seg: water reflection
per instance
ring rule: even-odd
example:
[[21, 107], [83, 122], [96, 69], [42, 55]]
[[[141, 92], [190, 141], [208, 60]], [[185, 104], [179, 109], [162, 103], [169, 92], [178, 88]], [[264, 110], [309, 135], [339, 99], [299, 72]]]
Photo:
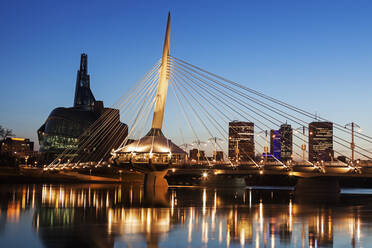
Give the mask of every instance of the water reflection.
[[[291, 191], [279, 191], [244, 189], [171, 188], [166, 192], [145, 192], [142, 187], [133, 185], [3, 185], [0, 188], [0, 246], [5, 247], [3, 236], [7, 234], [7, 226], [30, 225], [44, 247], [205, 247], [329, 247], [335, 246], [358, 247], [371, 243], [372, 225], [372, 214], [369, 210], [371, 206], [372, 196], [343, 195], [340, 204], [330, 206], [300, 205], [293, 203]], [[32, 213], [32, 222], [23, 216], [27, 213]], [[26, 239], [24, 246], [30, 245]]]

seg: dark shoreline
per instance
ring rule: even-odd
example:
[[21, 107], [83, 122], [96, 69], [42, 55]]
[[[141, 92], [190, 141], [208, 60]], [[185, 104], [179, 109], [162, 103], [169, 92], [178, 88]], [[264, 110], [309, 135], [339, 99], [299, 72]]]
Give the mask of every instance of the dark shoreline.
[[130, 172], [124, 173], [120, 175], [114, 170], [102, 170], [98, 172], [90, 173], [90, 170], [76, 171], [65, 172], [57, 171], [45, 171], [41, 168], [27, 168], [5, 167], [0, 167], [0, 184], [9, 183], [52, 183], [50, 184], [59, 183], [100, 183], [104, 184], [121, 183], [143, 183], [144, 176], [138, 173], [134, 172]]
[[[119, 173], [117, 169], [113, 168], [107, 168], [96, 171], [92, 174], [88, 169], [77, 171], [64, 172], [58, 171], [44, 171], [40, 168], [28, 168], [6, 167], [0, 167], [0, 184], [44, 183], [53, 184], [65, 183], [63, 184], [84, 183], [100, 183], [104, 184], [121, 183], [128, 183], [143, 184], [144, 180], [144, 174], [132, 171], [124, 170]], [[170, 186], [209, 186], [224, 187], [263, 186], [284, 186], [295, 187], [297, 180], [296, 178], [283, 175], [254, 175], [244, 177], [245, 185], [240, 180], [239, 184], [234, 184], [234, 178], [229, 177], [218, 179], [212, 177], [205, 180], [201, 177], [182, 175], [175, 176], [168, 174], [166, 178]], [[340, 188], [372, 188], [372, 178], [355, 178], [339, 177]], [[221, 180], [226, 183], [222, 185], [216, 182]]]

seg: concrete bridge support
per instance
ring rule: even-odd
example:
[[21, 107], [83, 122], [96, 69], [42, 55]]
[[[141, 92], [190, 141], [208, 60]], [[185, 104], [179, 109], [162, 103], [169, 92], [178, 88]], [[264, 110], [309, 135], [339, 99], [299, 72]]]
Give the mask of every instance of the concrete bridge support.
[[167, 174], [168, 170], [163, 170], [165, 171], [157, 171], [147, 172], [145, 173], [144, 186], [146, 190], [150, 191], [154, 189], [155, 188], [168, 188], [168, 183], [166, 179], [163, 177]]
[[167, 198], [168, 186], [167, 180], [163, 177], [167, 174], [168, 170], [163, 170], [165, 171], [161, 171], [147, 172], [145, 175], [144, 182], [144, 186], [146, 203], [152, 206], [159, 206], [166, 207], [168, 204]]
[[313, 177], [311, 178], [299, 178], [295, 187], [294, 195], [295, 197], [295, 201], [299, 203], [314, 203], [318, 204], [327, 203], [337, 203], [339, 199], [340, 193], [340, 189], [339, 182], [338, 178], [330, 177]]

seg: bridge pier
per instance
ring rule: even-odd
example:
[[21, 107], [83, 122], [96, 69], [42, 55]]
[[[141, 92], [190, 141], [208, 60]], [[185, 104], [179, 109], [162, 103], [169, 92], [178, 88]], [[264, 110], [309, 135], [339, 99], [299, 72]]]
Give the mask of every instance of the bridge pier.
[[150, 192], [154, 189], [157, 188], [168, 188], [168, 183], [166, 179], [163, 177], [167, 174], [168, 170], [163, 170], [165, 171], [155, 171], [147, 172], [145, 173], [144, 186], [145, 189]]
[[149, 172], [145, 173], [144, 183], [145, 197], [146, 203], [151, 206], [157, 206], [166, 207], [169, 205], [167, 199], [168, 185], [167, 180], [163, 177], [167, 174], [168, 170], [163, 170], [165, 171], [157, 171]]
[[312, 177], [310, 178], [299, 178], [295, 187], [294, 196], [296, 202], [301, 203], [336, 203], [339, 199], [340, 193], [340, 189], [339, 182], [338, 178], [330, 177]]

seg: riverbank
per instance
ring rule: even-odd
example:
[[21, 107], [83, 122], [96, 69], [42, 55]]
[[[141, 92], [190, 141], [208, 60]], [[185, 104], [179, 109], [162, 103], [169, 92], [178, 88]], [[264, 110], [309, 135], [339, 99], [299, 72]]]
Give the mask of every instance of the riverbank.
[[118, 171], [114, 169], [106, 168], [97, 170], [93, 172], [89, 170], [79, 170], [71, 171], [73, 170], [65, 171], [51, 170], [45, 171], [41, 168], [22, 167], [18, 168], [14, 167], [0, 167], [0, 183], [143, 183], [144, 176], [140, 173], [127, 171], [124, 173]]
[[[143, 184], [145, 176], [143, 173], [110, 167], [100, 168], [96, 168], [93, 170], [87, 169], [63, 170], [51, 170], [45, 171], [41, 168], [29, 167], [6, 167], [2, 166], [0, 169], [0, 183], [50, 183], [52, 184], [59, 183], [126, 183]], [[209, 175], [207, 177], [191, 175], [175, 175], [171, 171], [165, 176], [169, 186], [201, 186], [224, 187], [266, 186], [287, 186], [294, 187], [297, 182], [297, 178], [292, 176], [280, 175], [249, 175], [242, 177], [225, 176], [221, 175], [217, 176]], [[368, 178], [356, 178], [340, 177], [338, 179], [341, 188], [372, 188], [372, 179]]]

